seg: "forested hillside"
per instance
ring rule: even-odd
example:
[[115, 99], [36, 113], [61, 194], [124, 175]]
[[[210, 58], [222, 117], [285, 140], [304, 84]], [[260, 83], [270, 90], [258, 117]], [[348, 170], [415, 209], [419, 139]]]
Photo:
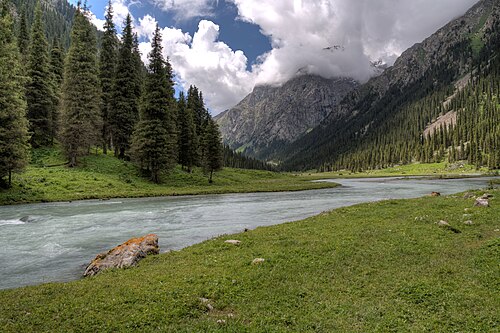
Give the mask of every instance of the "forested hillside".
[[[39, 0], [43, 14], [43, 19], [46, 29], [46, 36], [51, 44], [55, 38], [60, 40], [64, 48], [69, 48], [71, 28], [76, 7], [72, 5], [66, 0]], [[38, 1], [36, 0], [12, 0], [12, 2], [15, 6], [15, 17], [17, 21], [17, 29], [26, 29], [28, 33], [35, 17], [35, 8]]]
[[[113, 22], [113, 8], [109, 3], [103, 35], [99, 38], [95, 27], [89, 21], [87, 7], [79, 5], [75, 8], [62, 1], [19, 1], [1, 0], [0, 51], [1, 64], [0, 97], [0, 186], [9, 187], [12, 181], [12, 173], [22, 171], [30, 161], [30, 150], [54, 147], [61, 147], [70, 167], [77, 167], [81, 158], [92, 153], [112, 151], [117, 158], [135, 162], [139, 172], [159, 184], [179, 163], [188, 174], [194, 166], [203, 168], [211, 183], [213, 173], [223, 167], [223, 149], [218, 128], [205, 106], [201, 92], [194, 86], [177, 100], [174, 95], [173, 68], [163, 55], [161, 31], [158, 27], [155, 33], [146, 71], [140, 56], [137, 37], [130, 15], [125, 19], [120, 39]], [[71, 42], [65, 51], [59, 42], [67, 37], [67, 28], [71, 24]]]
[[[445, 159], [450, 161], [465, 160], [478, 166], [500, 167], [499, 149], [500, 145], [499, 84], [499, 6], [496, 1], [482, 0], [463, 17], [452, 22], [423, 43], [415, 46], [403, 54], [393, 67], [377, 78], [373, 79], [343, 101], [340, 107], [349, 116], [342, 118], [330, 118], [312, 132], [296, 142], [284, 154], [284, 168], [290, 170], [317, 168], [321, 170], [344, 169], [358, 170], [380, 168], [402, 163], [439, 161]], [[438, 121], [440, 115], [452, 120]]]

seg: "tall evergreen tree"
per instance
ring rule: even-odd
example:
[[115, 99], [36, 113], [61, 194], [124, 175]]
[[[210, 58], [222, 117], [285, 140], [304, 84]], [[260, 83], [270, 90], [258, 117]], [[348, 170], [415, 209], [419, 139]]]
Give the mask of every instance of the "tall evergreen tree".
[[51, 81], [52, 95], [53, 99], [51, 113], [52, 135], [51, 134], [52, 140], [56, 137], [59, 129], [59, 115], [61, 100], [61, 93], [64, 71], [64, 58], [63, 51], [59, 39], [54, 39], [52, 47], [50, 53], [50, 63]]
[[172, 125], [172, 111], [169, 107], [173, 102], [171, 78], [168, 73], [166, 62], [162, 54], [162, 39], [159, 27], [157, 25], [152, 41], [152, 50], [148, 56], [149, 60], [148, 71], [146, 78], [146, 83], [141, 108], [140, 120], [134, 133], [132, 150], [134, 159], [140, 166], [142, 170], [148, 172], [153, 182], [157, 183], [161, 182], [160, 175], [161, 171], [169, 171], [175, 166], [176, 160], [175, 152], [176, 141], [175, 132], [171, 131]]
[[4, 182], [3, 178], [8, 177], [6, 185], [11, 186], [11, 178], [12, 172], [21, 170], [28, 164], [29, 148], [28, 122], [26, 118], [26, 103], [23, 96], [24, 92], [22, 73], [20, 58], [17, 42], [13, 30], [13, 20], [10, 12], [9, 1], [5, 0], [0, 0], [0, 184]]
[[198, 150], [199, 142], [197, 137], [193, 114], [192, 110], [187, 108], [186, 100], [183, 93], [181, 92], [178, 103], [177, 113], [178, 135], [179, 162], [189, 173], [198, 160]]
[[101, 114], [103, 123], [102, 128], [102, 137], [103, 153], [107, 154], [107, 149], [110, 144], [109, 116], [112, 104], [113, 96], [114, 79], [116, 72], [117, 55], [118, 39], [117, 39], [115, 26], [113, 22], [113, 10], [111, 1], [109, 1], [105, 18], [104, 31], [102, 38], [101, 50], [99, 59], [100, 79], [102, 92], [101, 97]]
[[65, 66], [64, 80], [62, 92], [62, 142], [71, 167], [76, 166], [78, 157], [88, 154], [92, 146], [100, 143], [100, 134], [101, 122], [99, 104], [100, 97], [98, 84], [97, 51], [95, 30], [80, 7], [75, 14], [72, 32], [72, 42], [67, 55]]
[[134, 127], [138, 120], [138, 102], [140, 91], [138, 84], [140, 75], [133, 52], [134, 48], [134, 38], [132, 30], [132, 20], [130, 15], [127, 15], [123, 32], [122, 40], [118, 54], [118, 59], [113, 91], [112, 107], [110, 111], [109, 122], [112, 135], [112, 139], [115, 151], [115, 156], [121, 158], [125, 158], [125, 153], [130, 147]]
[[32, 132], [31, 143], [33, 147], [47, 146], [51, 144], [53, 131], [52, 126], [53, 91], [51, 88], [51, 82], [50, 63], [48, 45], [45, 35], [45, 30], [42, 20], [42, 10], [38, 2], [35, 12], [35, 19], [32, 28], [28, 67], [28, 81], [26, 89], [26, 96], [28, 104], [28, 118], [30, 122], [30, 131]]
[[213, 119], [209, 118], [206, 125], [204, 140], [203, 144], [204, 154], [203, 167], [205, 171], [209, 176], [209, 183], [213, 183], [213, 173], [217, 171], [222, 169], [223, 165], [223, 147], [220, 132], [217, 125]]
[[30, 39], [29, 32], [27, 22], [26, 11], [26, 7], [24, 4], [21, 8], [19, 15], [19, 30], [17, 42], [18, 43], [19, 51], [21, 55], [22, 65], [26, 65], [27, 60], [26, 59], [27, 54], [28, 56]]

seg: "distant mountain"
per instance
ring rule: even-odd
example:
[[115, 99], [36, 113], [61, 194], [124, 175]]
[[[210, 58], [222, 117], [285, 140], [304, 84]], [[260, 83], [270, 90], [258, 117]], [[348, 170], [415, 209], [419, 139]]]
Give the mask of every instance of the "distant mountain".
[[226, 111], [215, 118], [220, 128], [225, 143], [231, 148], [246, 155], [263, 159], [271, 159], [286, 146], [317, 126], [337, 105], [345, 96], [359, 85], [351, 79], [325, 79], [318, 76], [308, 75], [299, 75], [279, 87], [267, 86], [256, 86], [253, 92], [232, 109]]
[[[60, 38], [62, 44], [65, 48], [69, 47], [71, 30], [73, 19], [76, 9], [76, 7], [71, 4], [66, 0], [40, 0], [44, 18], [44, 24], [46, 28], [46, 34], [50, 43], [55, 38]], [[16, 8], [16, 12], [18, 16], [24, 6], [28, 25], [29, 28], [34, 18], [34, 13], [37, 0], [12, 0], [12, 2]]]
[[[499, 5], [497, 0], [481, 0], [463, 16], [454, 20], [421, 43], [415, 45], [403, 53], [394, 65], [347, 96], [319, 126], [287, 147], [280, 155], [285, 169], [292, 170], [317, 168], [322, 170], [348, 168], [354, 170], [384, 167], [390, 165], [415, 161], [427, 162], [441, 160], [447, 156], [449, 160], [466, 159], [479, 165], [489, 164], [493, 167], [500, 162], [495, 152], [500, 150], [500, 120], [498, 108], [493, 106], [485, 111], [487, 105], [495, 105], [498, 96], [499, 30]], [[439, 129], [424, 137], [423, 132], [440, 118]], [[454, 120], [445, 124], [440, 117], [450, 112]]]

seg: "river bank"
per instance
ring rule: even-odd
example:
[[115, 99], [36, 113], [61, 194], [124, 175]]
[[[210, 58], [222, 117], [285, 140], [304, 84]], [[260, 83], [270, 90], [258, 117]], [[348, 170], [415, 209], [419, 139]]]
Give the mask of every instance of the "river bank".
[[[146, 259], [136, 268], [105, 273], [97, 277], [64, 284], [56, 283], [11, 290], [0, 291], [0, 325], [5, 332], [28, 331], [136, 331], [161, 330], [181, 332], [194, 331], [292, 331], [296, 332], [329, 331], [490, 331], [499, 326], [497, 309], [500, 305], [495, 290], [500, 272], [497, 264], [500, 234], [500, 203], [498, 190], [492, 190], [491, 208], [474, 208], [474, 199], [456, 195], [405, 200], [391, 200], [342, 208], [297, 222], [260, 228], [240, 234], [218, 237], [179, 251], [175, 251]], [[437, 226], [440, 220], [446, 220], [459, 233]], [[242, 242], [238, 247], [223, 242], [228, 239], [236, 239]], [[261, 265], [250, 265], [254, 258], [266, 259]], [[472, 221], [472, 225], [465, 224], [466, 219]]]
[[376, 170], [359, 173], [341, 172], [317, 173], [284, 173], [226, 168], [216, 173], [213, 184], [208, 183], [207, 178], [199, 168], [195, 168], [192, 173], [187, 173], [178, 167], [169, 175], [165, 175], [163, 184], [154, 184], [137, 174], [137, 169], [129, 162], [116, 159], [112, 156], [94, 155], [83, 158], [79, 167], [70, 169], [64, 165], [65, 160], [58, 149], [39, 149], [34, 152], [32, 163], [24, 173], [14, 175], [12, 189], [0, 190], [0, 205], [6, 205], [45, 202], [59, 202], [92, 199], [133, 198], [213, 194], [297, 191], [331, 188], [337, 185], [331, 182], [313, 182], [319, 180], [337, 178], [362, 178], [408, 176], [428, 176], [442, 178], [456, 178], [471, 177], [487, 174], [488, 170], [477, 170], [469, 165], [451, 165], [444, 163], [407, 165], [381, 170]]
[[337, 186], [331, 183], [318, 183], [310, 182], [311, 179], [321, 179], [321, 177], [302, 176], [264, 171], [225, 168], [214, 175], [214, 183], [210, 184], [200, 168], [195, 168], [192, 173], [187, 173], [178, 167], [169, 175], [164, 175], [164, 182], [160, 184], [153, 184], [149, 180], [138, 175], [136, 167], [129, 162], [117, 159], [112, 156], [98, 155], [89, 156], [82, 159], [80, 167], [74, 168], [69, 168], [64, 165], [64, 159], [56, 149], [38, 150], [38, 155], [33, 158], [33, 162], [24, 173], [14, 175], [12, 189], [0, 190], [0, 205], [5, 205], [44, 202], [58, 202], [92, 199], [130, 198], [169, 196], [264, 192], [297, 191], [330, 188]]

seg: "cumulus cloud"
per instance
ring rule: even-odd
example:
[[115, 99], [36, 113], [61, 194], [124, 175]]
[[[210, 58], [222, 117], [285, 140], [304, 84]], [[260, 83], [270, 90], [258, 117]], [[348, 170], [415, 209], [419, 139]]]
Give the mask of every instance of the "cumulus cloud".
[[[260, 56], [251, 70], [247, 69], [248, 60], [242, 51], [234, 50], [218, 39], [220, 29], [225, 29], [208, 20], [200, 21], [197, 32], [191, 35], [173, 27], [162, 28], [164, 51], [172, 63], [178, 84], [186, 89], [191, 84], [197, 85], [203, 92], [208, 105], [216, 113], [233, 106], [249, 93], [256, 84], [266, 84], [279, 85], [300, 72], [316, 74], [326, 77], [348, 76], [363, 82], [375, 74], [370, 61], [381, 60], [390, 65], [404, 50], [428, 36], [452, 19], [462, 14], [478, 0], [285, 0], [226, 0], [233, 2], [238, 11], [239, 19], [259, 26], [262, 33], [270, 38], [273, 50]], [[213, 13], [215, 0], [150, 0], [164, 10], [174, 12], [178, 18], [184, 19], [200, 16], [206, 17]], [[150, 49], [149, 41], [158, 22], [149, 14], [135, 21], [136, 30], [144, 42], [139, 45], [145, 62]], [[120, 25], [129, 12], [130, 0], [113, 0], [116, 22]]]
[[381, 60], [391, 65], [402, 52], [413, 44], [422, 40], [456, 16], [462, 14], [478, 0], [405, 0], [401, 1], [391, 0], [306, 0], [232, 0], [238, 9], [240, 19], [260, 26], [262, 33], [270, 37], [273, 45], [273, 50], [261, 58], [262, 63], [255, 68], [257, 75], [256, 83], [278, 84], [287, 80], [301, 70], [328, 77], [341, 76], [352, 77], [362, 82], [366, 81], [374, 73], [369, 61]]
[[[177, 76], [177, 82], [186, 90], [192, 83], [202, 90], [207, 103], [213, 111], [221, 111], [236, 104], [247, 94], [251, 91], [254, 85], [254, 74], [246, 69], [248, 60], [242, 51], [234, 51], [225, 43], [218, 41], [220, 27], [211, 21], [201, 20], [197, 32], [192, 36], [175, 28], [162, 28], [164, 55], [169, 58]], [[144, 61], [147, 62], [147, 55], [150, 51], [151, 47], [149, 43], [144, 42], [139, 45]]]
[[213, 7], [219, 0], [152, 0], [158, 7], [165, 11], [170, 11], [175, 13], [175, 17], [179, 20], [185, 20], [196, 17], [205, 17], [213, 15]]

